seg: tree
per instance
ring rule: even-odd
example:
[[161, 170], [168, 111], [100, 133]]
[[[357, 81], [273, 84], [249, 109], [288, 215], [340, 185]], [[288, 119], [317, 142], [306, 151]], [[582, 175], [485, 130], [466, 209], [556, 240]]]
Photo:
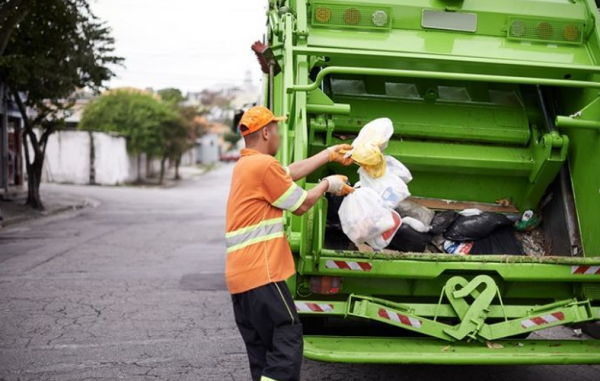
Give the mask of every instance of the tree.
[[[110, 29], [93, 15], [86, 0], [31, 0], [31, 8], [13, 30], [0, 61], [0, 80], [8, 85], [22, 115], [24, 122], [23, 137], [28, 178], [28, 191], [27, 204], [37, 209], [44, 209], [39, 193], [44, 157], [49, 136], [64, 125], [65, 111], [74, 104], [68, 97], [77, 89], [88, 88], [94, 91], [99, 91], [107, 80], [114, 76], [110, 66], [121, 63], [122, 59], [113, 55], [114, 41], [110, 34]], [[34, 116], [29, 115], [27, 111], [28, 106], [34, 111]], [[27, 5], [29, 1], [22, 1]]]
[[235, 132], [226, 132], [223, 137], [225, 141], [230, 143], [232, 147], [236, 145], [241, 138], [241, 136], [239, 133]]
[[[167, 141], [172, 143], [169, 154], [169, 160], [175, 164], [175, 180], [180, 179], [179, 170], [182, 155], [188, 150], [193, 147], [197, 137], [204, 133], [203, 128], [199, 123], [199, 113], [197, 108], [189, 106], [182, 106], [181, 102], [185, 99], [179, 89], [175, 88], [165, 88], [157, 92], [162, 100], [173, 107], [180, 115], [176, 124], [171, 125], [171, 130], [168, 131]], [[164, 176], [164, 170], [161, 170], [161, 178]], [[161, 163], [161, 169], [165, 168], [161, 161]]]
[[182, 93], [179, 89], [175, 88], [167, 88], [159, 90], [158, 89], [157, 93], [164, 102], [177, 106], [185, 99], [182, 94]]
[[164, 143], [162, 152], [161, 167], [159, 179], [159, 183], [162, 184], [164, 177], [165, 165], [167, 159], [175, 163], [175, 180], [179, 179], [179, 167], [182, 155], [191, 147], [190, 130], [189, 123], [180, 114], [179, 116], [169, 121], [162, 126], [163, 139]]
[[[149, 157], [161, 157], [161, 165], [166, 161], [165, 156], [169, 159], [169, 154], [173, 148], [169, 139], [178, 134], [172, 132], [177, 124], [179, 116], [175, 110], [151, 94], [143, 91], [132, 89], [117, 89], [106, 93], [87, 106], [78, 127], [83, 130], [90, 130], [104, 132], [115, 132], [127, 138], [127, 148], [130, 153], [138, 156], [138, 163], [140, 155], [144, 153]], [[139, 165], [138, 165], [138, 181], [142, 180]], [[161, 170], [161, 184], [164, 174], [164, 166]]]
[[0, 57], [2, 56], [7, 46], [13, 32], [15, 28], [31, 10], [33, 5], [33, 0], [9, 0], [0, 6]]

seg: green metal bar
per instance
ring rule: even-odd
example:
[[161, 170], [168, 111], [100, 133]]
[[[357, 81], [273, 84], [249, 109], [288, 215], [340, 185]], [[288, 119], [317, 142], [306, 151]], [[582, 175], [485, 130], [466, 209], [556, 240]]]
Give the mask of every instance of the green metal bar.
[[[437, 318], [458, 318], [458, 316], [450, 304], [435, 304], [413, 303], [404, 303], [414, 314], [418, 316], [435, 318], [437, 311]], [[505, 318], [505, 316], [510, 319], [515, 318], [521, 318], [526, 316], [533, 311], [530, 305], [505, 305], [503, 310], [502, 305], [491, 305], [489, 308], [488, 318]], [[296, 302], [300, 302], [317, 304], [332, 304], [333, 310], [327, 313], [311, 311], [297, 311], [301, 315], [332, 315], [345, 316], [347, 308], [347, 302], [343, 302], [311, 299], [309, 300], [302, 300], [296, 299]]]
[[562, 116], [556, 116], [556, 126], [559, 128], [573, 128], [584, 129], [595, 130], [600, 133], [600, 121], [596, 121], [580, 119], [570, 117]]
[[[544, 312], [539, 312], [533, 313], [526, 317], [511, 320], [491, 325], [484, 325], [478, 335], [488, 340], [495, 340], [520, 334], [545, 329], [556, 326], [583, 322], [592, 320], [594, 317], [591, 312], [591, 308], [588, 301], [579, 303], [573, 303], [573, 305]], [[553, 314], [561, 315], [561, 319], [555, 318]]]
[[546, 62], [538, 61], [534, 63], [527, 61], [521, 61], [506, 59], [501, 60], [497, 59], [491, 59], [480, 57], [464, 57], [426, 53], [417, 53], [381, 51], [373, 50], [352, 49], [334, 48], [313, 46], [294, 47], [294, 55], [324, 56], [331, 57], [363, 57], [381, 59], [383, 58], [404, 60], [409, 59], [414, 59], [422, 62], [431, 61], [439, 61], [445, 63], [466, 63], [470, 64], [475, 63], [507, 66], [528, 67], [534, 66], [541, 69], [553, 69], [586, 72], [587, 73], [600, 73], [600, 66], [573, 65], [571, 64], [550, 64]]
[[[529, 281], [536, 282], [559, 281], [580, 282], [595, 281], [600, 282], [600, 275], [593, 275], [573, 274], [572, 266], [549, 262], [543, 263], [538, 263], [527, 261], [520, 263], [507, 256], [501, 256], [511, 262], [503, 263], [497, 260], [483, 261], [453, 261], [441, 259], [428, 262], [408, 259], [404, 260], [365, 259], [356, 262], [368, 262], [371, 268], [367, 271], [360, 271], [335, 267], [332, 262], [343, 260], [340, 256], [332, 255], [323, 250], [315, 271], [310, 257], [305, 258], [305, 266], [302, 272], [303, 275], [322, 275], [379, 278], [433, 279], [438, 277], [445, 271], [461, 271], [463, 275], [478, 275], [484, 272], [495, 272], [505, 280], [510, 281]], [[453, 257], [446, 254], [437, 254], [441, 256]]]
[[535, 264], [535, 263], [544, 264], [584, 265], [600, 265], [600, 256], [594, 257], [580, 257], [546, 256], [540, 257], [524, 256], [502, 255], [477, 255], [461, 256], [442, 254], [414, 253], [385, 253], [350, 251], [341, 251], [324, 249], [321, 254], [324, 256], [331, 257], [373, 259], [378, 259], [390, 261], [403, 260], [433, 262], [465, 262], [488, 263], [502, 263]]
[[376, 303], [369, 300], [361, 300], [359, 299], [349, 306], [349, 315], [373, 320], [415, 332], [416, 332], [451, 342], [456, 340], [443, 331], [452, 328], [451, 326], [428, 319], [417, 316], [410, 312], [397, 309], [380, 303]]
[[366, 75], [395, 77], [414, 78], [422, 78], [448, 80], [459, 80], [466, 81], [504, 83], [536, 85], [554, 86], [578, 88], [600, 88], [600, 83], [594, 82], [540, 78], [476, 74], [462, 73], [456, 73], [433, 71], [405, 70], [395, 69], [368, 68], [356, 67], [339, 67], [331, 66], [320, 71], [312, 84], [306, 85], [296, 85], [287, 89], [288, 94], [299, 91], [311, 91], [318, 88], [325, 76], [332, 74], [343, 74]]
[[455, 342], [451, 344], [444, 340], [425, 338], [394, 338], [319, 336], [304, 336], [304, 356], [310, 359], [321, 361], [351, 363], [430, 364], [464, 365], [487, 364], [491, 365], [560, 364], [600, 364], [600, 342], [592, 340], [506, 340], [496, 341], [502, 348], [488, 348], [479, 343]]
[[307, 112], [317, 114], [330, 114], [349, 115], [351, 111], [350, 105], [346, 104], [323, 105], [317, 104], [307, 104]]

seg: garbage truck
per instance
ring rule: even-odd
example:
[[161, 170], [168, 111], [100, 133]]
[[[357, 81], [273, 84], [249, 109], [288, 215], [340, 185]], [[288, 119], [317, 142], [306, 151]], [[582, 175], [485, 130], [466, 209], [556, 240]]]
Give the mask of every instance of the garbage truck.
[[[328, 218], [336, 213], [330, 200], [324, 198], [305, 216], [286, 215], [286, 231], [298, 271], [288, 282], [304, 326], [304, 357], [318, 361], [352, 363], [505, 364], [600, 364], [600, 340], [553, 340], [539, 331], [563, 325], [573, 329], [600, 320], [600, 25], [597, 4], [592, 0], [281, 0], [269, 0], [263, 48], [256, 48], [264, 73], [261, 103], [289, 119], [281, 125], [281, 145], [278, 157], [283, 165], [306, 158], [332, 145], [352, 142], [366, 122], [383, 117], [393, 120], [394, 133], [384, 152], [406, 165], [412, 173], [411, 200], [436, 211], [476, 208], [490, 212], [518, 215], [530, 209], [542, 218], [541, 232], [549, 247], [543, 255], [505, 255], [501, 254], [453, 255], [442, 253], [365, 251], [340, 244]], [[330, 173], [346, 174], [351, 183], [358, 181], [357, 166], [344, 167], [331, 163], [298, 183], [308, 190]]]

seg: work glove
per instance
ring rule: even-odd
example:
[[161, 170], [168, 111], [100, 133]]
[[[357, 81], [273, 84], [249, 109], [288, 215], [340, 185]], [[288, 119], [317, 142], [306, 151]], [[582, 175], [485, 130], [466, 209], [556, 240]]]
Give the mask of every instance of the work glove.
[[325, 178], [328, 182], [328, 188], [326, 192], [332, 194], [336, 196], [345, 196], [353, 192], [354, 192], [354, 188], [353, 188], [347, 184], [348, 178], [342, 175], [333, 175]]
[[329, 161], [339, 163], [345, 166], [350, 166], [353, 162], [352, 158], [346, 154], [354, 148], [348, 144], [340, 144], [326, 148], [329, 152]]

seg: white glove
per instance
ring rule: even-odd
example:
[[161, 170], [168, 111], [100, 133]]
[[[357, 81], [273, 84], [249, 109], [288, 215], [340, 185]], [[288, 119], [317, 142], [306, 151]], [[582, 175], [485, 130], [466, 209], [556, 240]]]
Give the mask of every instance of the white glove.
[[327, 193], [333, 194], [337, 196], [345, 196], [350, 193], [354, 192], [354, 188], [350, 187], [347, 183], [348, 179], [346, 176], [340, 175], [333, 175], [323, 179], [328, 181], [328, 186]]

